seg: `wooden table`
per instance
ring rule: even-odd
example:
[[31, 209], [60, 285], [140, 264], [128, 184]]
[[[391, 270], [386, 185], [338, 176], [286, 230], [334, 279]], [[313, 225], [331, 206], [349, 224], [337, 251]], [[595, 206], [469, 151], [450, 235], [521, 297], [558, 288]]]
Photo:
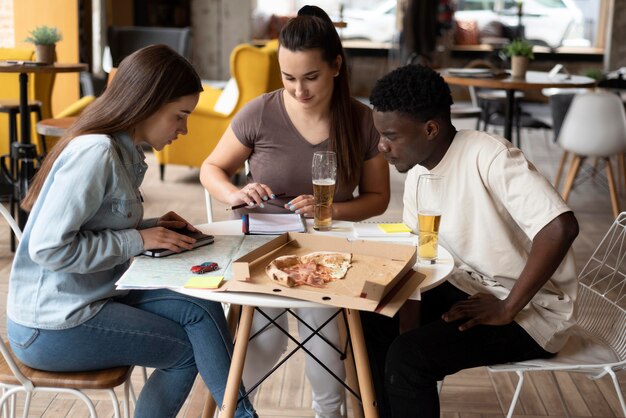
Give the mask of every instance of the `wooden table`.
[[[19, 73], [20, 125], [20, 139], [18, 143], [12, 144], [10, 152], [11, 158], [19, 169], [16, 179], [12, 179], [14, 188], [14, 195], [17, 201], [21, 201], [26, 195], [28, 188], [28, 184], [34, 173], [34, 161], [37, 156], [35, 145], [31, 143], [31, 138], [30, 115], [28, 109], [28, 73], [46, 73], [50, 74], [78, 72], [87, 70], [87, 64], [59, 63], [40, 65], [34, 65], [28, 62], [22, 64], [9, 61], [0, 62], [0, 73]], [[21, 229], [24, 228], [27, 218], [27, 213], [20, 209], [18, 211], [18, 223]]]
[[505, 118], [504, 129], [504, 137], [510, 140], [512, 137], [512, 123], [515, 100], [514, 95], [517, 90], [539, 90], [545, 88], [572, 88], [591, 87], [595, 86], [595, 80], [591, 78], [582, 76], [557, 74], [555, 77], [549, 77], [549, 72], [531, 71], [527, 71], [525, 79], [514, 78], [509, 75], [502, 77], [473, 77], [454, 75], [450, 75], [446, 69], [441, 70], [441, 75], [448, 84], [454, 85], [479, 87], [506, 90], [506, 96]]
[[[232, 417], [235, 412], [241, 380], [255, 307], [304, 308], [328, 308], [329, 306], [303, 300], [273, 295], [239, 292], [212, 292], [203, 290], [182, 288], [173, 290], [200, 298], [241, 305], [242, 309], [238, 327], [234, 351], [220, 416]], [[349, 335], [351, 339], [356, 370], [356, 389], [360, 392], [365, 418], [377, 418], [378, 414], [375, 401], [375, 396], [359, 312], [353, 309], [344, 309], [348, 324]], [[430, 289], [446, 281], [454, 266], [453, 258], [448, 251], [440, 246], [438, 263], [425, 265], [417, 263], [414, 268], [426, 276], [420, 284], [417, 293]], [[214, 235], [235, 235], [241, 233], [241, 220], [210, 223], [198, 226], [203, 232]], [[311, 233], [332, 236], [349, 237], [352, 232], [352, 222], [339, 221], [333, 222], [333, 230], [326, 232], [315, 231], [312, 227], [312, 221], [307, 219], [307, 230]], [[398, 238], [398, 242], [414, 243], [416, 236], [404, 238]], [[154, 260], [166, 269], [165, 263], [174, 259]], [[211, 417], [211, 409], [206, 408], [203, 417]], [[350, 370], [347, 374], [350, 382]]]
[[63, 136], [66, 130], [76, 121], [77, 117], [67, 117], [63, 118], [58, 118], [46, 119], [37, 123], [36, 128], [37, 132], [42, 135], [47, 136], [52, 136], [59, 137]]

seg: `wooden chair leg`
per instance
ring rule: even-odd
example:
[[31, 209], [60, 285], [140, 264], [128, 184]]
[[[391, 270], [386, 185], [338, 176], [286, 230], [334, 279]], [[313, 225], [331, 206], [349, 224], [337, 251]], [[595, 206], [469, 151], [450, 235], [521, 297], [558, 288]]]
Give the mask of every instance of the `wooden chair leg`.
[[209, 393], [205, 402], [204, 407], [202, 414], [202, 418], [214, 418], [217, 407], [215, 400], [213, 398], [210, 393]]
[[554, 183], [554, 187], [558, 190], [562, 174], [567, 160], [569, 156], [569, 152], [564, 150], [560, 160], [559, 165]]
[[592, 179], [596, 180], [595, 179], [595, 177], [597, 173], [598, 157], [594, 157], [592, 167]]
[[616, 177], [617, 177], [622, 180], [623, 180], [624, 189], [626, 192], [626, 155], [625, 153], [621, 153], [619, 154], [618, 155], [618, 172]]
[[617, 218], [620, 212], [618, 199], [615, 181], [613, 175], [611, 162], [609, 157], [605, 159], [606, 165], [606, 173], [608, 182], [612, 208], [614, 217]]
[[570, 169], [567, 176], [562, 194], [564, 201], [567, 202], [575, 180], [583, 159], [582, 156], [574, 155], [570, 167]]
[[623, 185], [624, 186], [626, 186], [626, 182], [622, 185], [623, 176], [620, 174], [624, 172], [624, 155], [625, 154], [621, 153], [617, 155], [617, 176], [616, 174], [617, 186], [618, 190], [621, 190]]

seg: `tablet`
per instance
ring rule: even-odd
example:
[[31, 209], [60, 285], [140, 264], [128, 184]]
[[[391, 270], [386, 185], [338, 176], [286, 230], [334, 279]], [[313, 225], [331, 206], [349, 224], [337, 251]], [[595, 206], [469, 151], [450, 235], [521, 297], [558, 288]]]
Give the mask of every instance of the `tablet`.
[[[205, 234], [199, 231], [193, 232], [186, 229], [181, 230], [174, 230], [179, 233], [196, 239], [196, 241], [193, 245], [193, 248], [211, 244], [214, 242], [214, 236]], [[142, 255], [145, 255], [156, 258], [160, 258], [168, 256], [173, 254], [177, 254], [190, 250], [183, 249], [178, 253], [168, 249], [153, 249], [142, 252]]]

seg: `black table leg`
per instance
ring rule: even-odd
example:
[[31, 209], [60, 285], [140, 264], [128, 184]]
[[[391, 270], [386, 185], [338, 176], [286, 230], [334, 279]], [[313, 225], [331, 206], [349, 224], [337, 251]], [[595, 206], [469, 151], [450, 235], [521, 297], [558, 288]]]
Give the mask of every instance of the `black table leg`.
[[[515, 90], [509, 89], [506, 92], [506, 99], [505, 116], [504, 137], [513, 143], [512, 133], [512, 129], [513, 119], [514, 110]], [[513, 144], [518, 146], [519, 144]]]
[[[18, 169], [16, 179], [14, 179], [14, 195], [17, 201], [18, 205], [25, 196], [28, 190], [29, 182], [34, 174], [34, 162], [37, 156], [35, 145], [31, 144], [30, 137], [31, 132], [30, 115], [28, 104], [28, 75], [25, 73], [19, 73], [20, 95], [20, 142], [12, 145], [11, 153], [11, 157], [15, 165]], [[27, 220], [28, 213], [18, 208], [18, 225], [23, 230]]]
[[13, 181], [15, 202], [18, 206], [17, 217], [17, 222], [21, 230], [23, 230], [28, 218], [28, 213], [21, 209], [19, 205], [26, 195], [28, 191], [30, 181], [35, 173], [34, 168], [34, 163], [37, 157], [36, 146], [33, 144], [13, 143], [11, 153], [11, 158], [15, 163], [18, 168], [16, 177]]

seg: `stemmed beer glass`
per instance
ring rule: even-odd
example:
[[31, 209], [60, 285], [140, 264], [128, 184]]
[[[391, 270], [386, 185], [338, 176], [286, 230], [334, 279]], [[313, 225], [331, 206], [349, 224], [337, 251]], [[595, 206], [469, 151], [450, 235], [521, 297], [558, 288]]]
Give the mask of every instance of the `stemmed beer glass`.
[[326, 231], [331, 230], [332, 224], [332, 204], [335, 191], [337, 164], [336, 157], [336, 153], [332, 151], [318, 151], [314, 153], [312, 163], [312, 178], [315, 203], [314, 216], [314, 229], [321, 231]]
[[430, 174], [419, 175], [417, 190], [417, 202], [418, 224], [419, 235], [418, 248], [418, 257], [421, 262], [431, 263], [435, 263], [438, 255], [438, 235], [443, 207], [443, 190], [444, 184], [442, 176]]

